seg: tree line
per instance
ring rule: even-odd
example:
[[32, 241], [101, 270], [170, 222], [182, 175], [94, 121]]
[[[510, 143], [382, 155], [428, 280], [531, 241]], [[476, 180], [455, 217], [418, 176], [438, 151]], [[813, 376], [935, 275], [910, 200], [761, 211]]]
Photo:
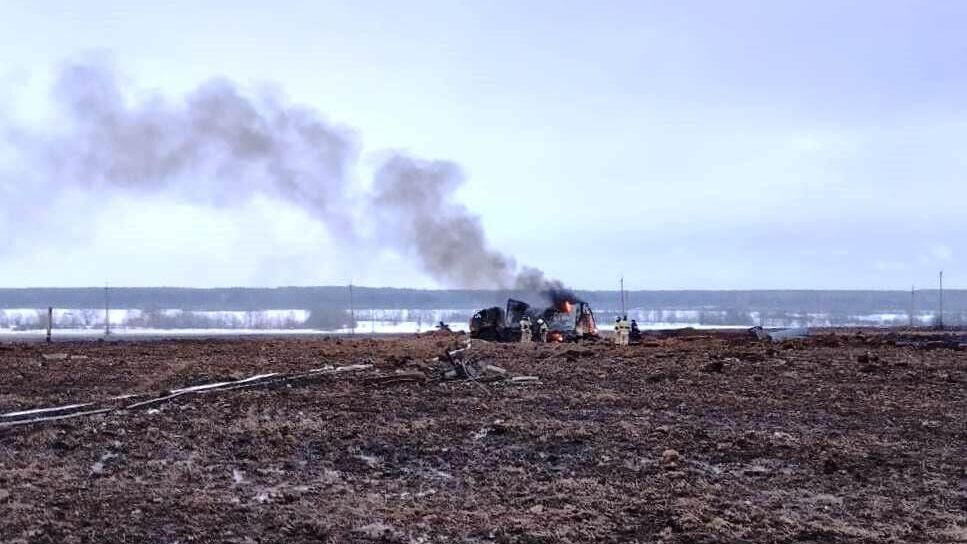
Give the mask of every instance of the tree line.
[[[291, 309], [348, 309], [351, 305], [357, 309], [471, 309], [504, 305], [507, 298], [519, 298], [539, 307], [545, 303], [539, 294], [516, 291], [470, 290], [431, 290], [353, 287], [351, 300], [348, 286], [325, 286], [319, 287], [243, 288], [109, 288], [109, 305], [114, 308], [244, 311]], [[625, 293], [626, 307], [692, 310], [726, 310], [732, 312], [819, 312], [843, 314], [906, 312], [911, 308], [910, 291], [763, 290], [759, 291], [682, 290], [678, 291], [630, 291]], [[102, 308], [105, 304], [105, 288], [0, 288], [0, 308]], [[592, 307], [605, 311], [620, 309], [620, 293], [616, 291], [576, 291], [577, 296], [591, 303]], [[967, 312], [967, 290], [948, 290], [944, 292], [944, 311]], [[939, 305], [938, 290], [916, 291], [915, 304], [917, 312], [935, 311]]]

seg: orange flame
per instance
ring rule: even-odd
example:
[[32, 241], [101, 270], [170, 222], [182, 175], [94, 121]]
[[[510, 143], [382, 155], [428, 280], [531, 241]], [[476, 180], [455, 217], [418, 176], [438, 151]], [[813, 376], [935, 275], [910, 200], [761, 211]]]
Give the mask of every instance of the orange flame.
[[564, 301], [562, 305], [561, 310], [565, 313], [571, 313], [573, 307], [571, 302], [569, 301]]

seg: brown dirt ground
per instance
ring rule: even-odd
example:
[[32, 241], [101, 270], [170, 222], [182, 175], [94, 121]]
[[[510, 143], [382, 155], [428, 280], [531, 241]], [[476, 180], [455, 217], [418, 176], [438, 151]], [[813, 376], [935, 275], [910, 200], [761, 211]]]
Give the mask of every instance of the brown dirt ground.
[[[371, 378], [434, 368], [427, 361], [461, 338], [437, 335], [390, 339], [213, 340], [0, 345], [0, 412], [96, 400], [133, 391], [157, 395], [167, 389], [275, 371], [296, 372], [331, 364], [373, 363], [375, 368], [278, 386], [184, 396], [152, 407], [0, 429], [0, 542], [464, 542], [965, 542], [967, 533], [967, 352], [894, 347], [883, 335], [832, 334], [772, 346], [734, 335], [695, 333], [621, 349], [608, 345], [474, 345], [473, 357], [502, 366], [515, 375], [539, 375], [540, 384], [454, 382], [378, 383]], [[42, 353], [69, 352], [73, 360], [46, 360]]]

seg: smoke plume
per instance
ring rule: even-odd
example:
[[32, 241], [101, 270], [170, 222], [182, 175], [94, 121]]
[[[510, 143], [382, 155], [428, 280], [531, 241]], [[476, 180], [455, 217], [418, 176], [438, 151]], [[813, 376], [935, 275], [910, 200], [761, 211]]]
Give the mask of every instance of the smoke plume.
[[512, 283], [515, 264], [513, 259], [488, 248], [484, 231], [478, 217], [473, 215], [463, 206], [450, 200], [452, 193], [464, 180], [458, 166], [450, 162], [421, 160], [397, 155], [387, 160], [375, 174], [371, 202], [384, 238], [415, 253], [426, 271], [444, 284], [468, 287], [507, 286]]
[[562, 308], [565, 302], [570, 303], [584, 302], [575, 292], [565, 286], [561, 281], [557, 280], [548, 279], [541, 270], [525, 266], [517, 276], [515, 287], [521, 290], [538, 293], [547, 299], [552, 307], [557, 308]]
[[345, 209], [346, 173], [356, 159], [356, 148], [351, 132], [326, 123], [316, 112], [265, 99], [257, 103], [243, 96], [229, 81], [209, 81], [173, 104], [156, 95], [133, 104], [126, 101], [114, 71], [102, 64], [72, 64], [62, 68], [51, 94], [66, 124], [53, 134], [21, 133], [19, 144], [30, 156], [30, 163], [48, 168], [49, 179], [61, 188], [79, 186], [87, 189], [173, 192], [185, 199], [218, 205], [231, 205], [257, 194], [280, 198], [304, 208], [314, 217], [339, 233], [349, 233], [352, 226], [341, 210]]
[[[460, 168], [451, 162], [422, 160], [400, 153], [390, 154], [378, 168], [369, 188], [359, 191], [352, 183], [358, 172], [359, 147], [355, 131], [330, 123], [316, 111], [269, 97], [249, 98], [227, 80], [213, 80], [175, 100], [153, 95], [131, 98], [135, 91], [121, 84], [113, 67], [102, 62], [67, 64], [60, 71], [50, 94], [63, 121], [47, 132], [4, 122], [1, 129], [8, 152], [41, 173], [30, 178], [49, 197], [63, 191], [158, 193], [214, 206], [236, 206], [255, 196], [270, 196], [300, 207], [324, 224], [335, 239], [391, 249], [415, 258], [425, 272], [444, 286], [472, 288], [515, 288], [538, 292], [563, 291], [561, 283], [548, 280], [540, 270], [526, 267], [519, 271], [514, 259], [490, 248], [479, 218], [454, 200], [454, 192], [464, 180]], [[2, 205], [6, 213], [15, 213], [19, 194], [12, 173], [0, 173], [0, 190], [9, 196]], [[355, 226], [359, 214], [368, 214], [377, 224], [375, 233], [362, 233]]]

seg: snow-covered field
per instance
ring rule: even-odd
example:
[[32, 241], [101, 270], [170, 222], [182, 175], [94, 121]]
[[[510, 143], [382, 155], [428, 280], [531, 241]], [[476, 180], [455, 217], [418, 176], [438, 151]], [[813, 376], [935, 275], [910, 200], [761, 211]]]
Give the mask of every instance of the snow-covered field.
[[[124, 338], [173, 337], [181, 338], [204, 337], [316, 335], [325, 334], [409, 334], [423, 332], [436, 328], [433, 324], [411, 321], [398, 322], [370, 321], [358, 321], [355, 330], [348, 328], [328, 330], [301, 328], [279, 329], [223, 328], [196, 328], [154, 329], [150, 328], [117, 326], [110, 329], [110, 338]], [[88, 328], [55, 328], [52, 335], [57, 339], [78, 339], [101, 338], [105, 336], [103, 327], [92, 327]], [[687, 328], [704, 329], [745, 328], [745, 326], [717, 326], [686, 323], [663, 322], [642, 324], [640, 328], [644, 330], [663, 330]], [[45, 337], [46, 333], [44, 329], [30, 329], [24, 330], [0, 329], [0, 338], [23, 339], [40, 339]], [[467, 323], [447, 323], [454, 332], [467, 331]], [[613, 324], [601, 324], [599, 329], [608, 333], [614, 329]]]
[[[188, 311], [176, 309], [110, 309], [109, 316], [111, 334], [117, 337], [158, 336], [175, 337], [316, 334], [402, 334], [422, 332], [434, 329], [439, 321], [444, 321], [455, 331], [466, 330], [472, 309], [364, 309], [355, 311], [356, 329], [320, 326], [312, 322], [310, 311], [302, 309], [247, 311]], [[877, 326], [904, 325], [908, 323], [909, 315], [901, 313], [884, 313], [834, 317], [821, 313], [762, 315], [757, 312], [728, 312], [719, 310], [629, 309], [628, 318], [637, 320], [641, 330], [677, 329], [689, 327], [702, 329], [719, 328], [743, 328], [758, 324], [771, 327]], [[105, 310], [88, 308], [84, 309], [55, 309], [53, 315], [55, 334], [58, 338], [87, 338], [104, 336]], [[0, 337], [32, 338], [44, 336], [47, 316], [44, 309], [16, 308], [0, 310]], [[613, 330], [614, 312], [600, 311], [598, 315], [599, 328], [604, 331]], [[930, 325], [934, 315], [925, 312], [915, 316], [917, 325]]]
[[[214, 328], [282, 329], [287, 328], [297, 328], [307, 321], [310, 312], [302, 309], [285, 310], [233, 311], [187, 311], [176, 309], [111, 309], [108, 313], [111, 327], [135, 327], [158, 328], [158, 324], [170, 324], [175, 326], [163, 328], [178, 328], [178, 324], [188, 325], [181, 328], [204, 328], [206, 324]], [[105, 323], [105, 309], [53, 309], [53, 325], [58, 328], [103, 328]], [[47, 313], [46, 309], [16, 309], [0, 309], [0, 328], [23, 328], [38, 327], [46, 323]]]
[[[224, 336], [228, 337], [237, 336], [276, 336], [309, 335], [322, 334], [326, 331], [307, 329], [207, 329], [202, 328], [192, 329], [159, 329], [127, 327], [111, 328], [109, 338], [142, 338], [155, 337], [180, 338]], [[53, 338], [59, 340], [76, 339], [105, 338], [105, 332], [104, 328], [62, 329], [55, 328], [52, 333]], [[0, 338], [21, 339], [40, 339], [46, 337], [46, 331], [41, 329], [22, 330], [0, 329]]]
[[[202, 337], [219, 336], [345, 334], [402, 334], [423, 332], [434, 329], [439, 321], [444, 321], [455, 331], [466, 331], [471, 311], [446, 309], [432, 310], [361, 310], [356, 313], [356, 328], [313, 328], [309, 322], [310, 312], [306, 310], [226, 311], [206, 311], [111, 309], [109, 313], [110, 335], [118, 338], [155, 336], [176, 337]], [[103, 337], [105, 333], [105, 311], [94, 309], [55, 309], [53, 313], [54, 336], [58, 338], [82, 338]], [[0, 309], [0, 337], [41, 338], [45, 336], [46, 311], [33, 309]]]

